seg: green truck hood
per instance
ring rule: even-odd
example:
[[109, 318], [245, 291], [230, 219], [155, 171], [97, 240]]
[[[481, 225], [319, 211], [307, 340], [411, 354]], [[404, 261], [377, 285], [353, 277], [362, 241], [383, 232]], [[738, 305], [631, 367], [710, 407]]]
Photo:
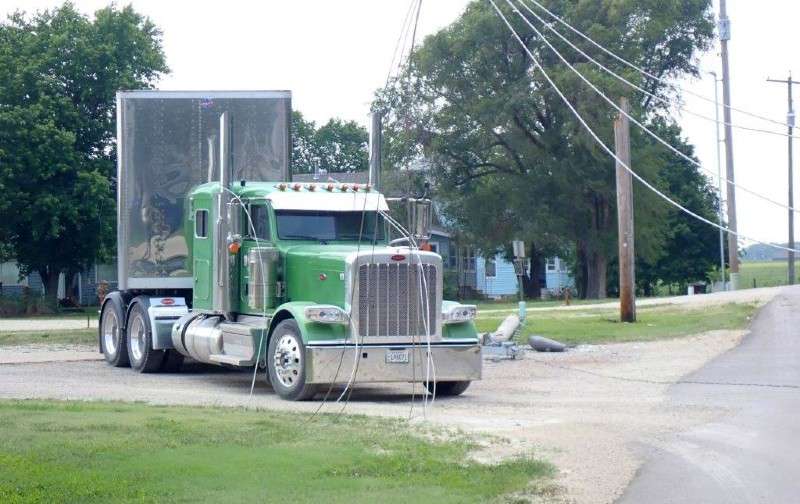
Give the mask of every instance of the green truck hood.
[[[373, 250], [371, 245], [367, 246], [331, 244], [326, 245], [316, 244], [301, 244], [285, 248], [285, 274], [287, 290], [287, 297], [289, 301], [309, 301], [322, 304], [330, 304], [345, 308], [345, 266], [347, 257], [359, 251]], [[374, 250], [382, 250], [386, 247], [380, 246]]]

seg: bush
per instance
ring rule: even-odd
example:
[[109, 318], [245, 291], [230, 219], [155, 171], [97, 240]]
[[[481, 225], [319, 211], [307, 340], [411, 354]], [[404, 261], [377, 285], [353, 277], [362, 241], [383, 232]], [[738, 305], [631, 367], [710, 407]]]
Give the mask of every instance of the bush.
[[32, 292], [26, 287], [21, 296], [0, 296], [0, 317], [25, 316], [53, 314], [57, 312], [57, 308], [48, 304], [42, 297]]

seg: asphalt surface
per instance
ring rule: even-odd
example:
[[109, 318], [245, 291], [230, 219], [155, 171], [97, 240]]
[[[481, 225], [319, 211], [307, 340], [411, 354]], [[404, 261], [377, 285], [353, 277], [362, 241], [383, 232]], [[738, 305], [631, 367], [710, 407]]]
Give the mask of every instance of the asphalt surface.
[[752, 331], [738, 347], [718, 357], [671, 388], [667, 397], [677, 408], [710, 407], [719, 409], [720, 413], [714, 421], [697, 426], [644, 449], [650, 456], [618, 503], [800, 503], [800, 289], [787, 289], [761, 310], [752, 325]]

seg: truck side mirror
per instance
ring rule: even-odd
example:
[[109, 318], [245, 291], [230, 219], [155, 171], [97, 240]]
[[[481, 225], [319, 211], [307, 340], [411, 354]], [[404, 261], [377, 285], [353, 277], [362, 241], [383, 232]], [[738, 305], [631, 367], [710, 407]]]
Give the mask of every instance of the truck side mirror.
[[410, 228], [410, 232], [416, 240], [426, 240], [430, 239], [430, 231], [432, 224], [432, 204], [430, 199], [410, 199], [408, 206], [408, 212]]

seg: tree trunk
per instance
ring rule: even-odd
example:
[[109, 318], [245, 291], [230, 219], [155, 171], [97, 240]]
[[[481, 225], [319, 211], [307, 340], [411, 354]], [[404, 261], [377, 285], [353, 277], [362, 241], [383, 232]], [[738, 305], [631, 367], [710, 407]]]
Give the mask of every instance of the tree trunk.
[[599, 251], [593, 251], [589, 256], [587, 263], [587, 276], [586, 299], [602, 299], [607, 297], [607, 258]]
[[543, 258], [541, 253], [533, 243], [530, 249], [530, 263], [529, 268], [525, 275], [522, 277], [524, 294], [526, 298], [536, 300], [541, 299], [541, 292], [543, 287], [540, 280], [543, 267]]
[[55, 308], [58, 304], [58, 297], [59, 271], [50, 271], [49, 268], [37, 270], [40, 276], [45, 290], [44, 297], [47, 304], [48, 305]]

